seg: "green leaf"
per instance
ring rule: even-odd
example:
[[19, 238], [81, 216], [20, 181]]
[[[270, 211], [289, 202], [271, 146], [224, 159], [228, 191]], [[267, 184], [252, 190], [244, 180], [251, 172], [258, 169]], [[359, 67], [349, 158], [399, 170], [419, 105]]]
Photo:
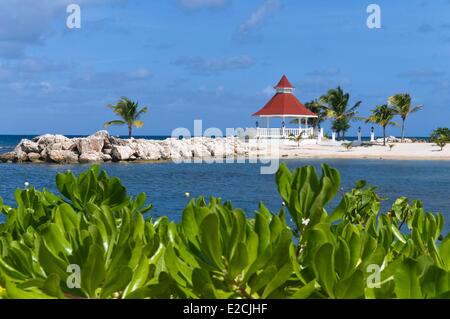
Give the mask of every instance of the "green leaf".
[[202, 250], [218, 268], [223, 269], [224, 267], [221, 259], [222, 257], [222, 245], [220, 236], [219, 221], [217, 215], [213, 214], [208, 214], [203, 220], [200, 228], [201, 246]]
[[310, 297], [313, 293], [317, 291], [316, 285], [317, 287], [318, 285], [315, 279], [309, 282], [309, 283], [302, 287], [297, 290], [291, 297], [293, 299], [306, 299]]
[[80, 265], [81, 269], [81, 285], [83, 289], [87, 292], [89, 297], [93, 298], [97, 297], [96, 290], [104, 280], [105, 276], [105, 267], [104, 269], [105, 262], [103, 253], [103, 249], [99, 245], [95, 244], [90, 246], [88, 256], [86, 261], [86, 265]]
[[363, 298], [364, 294], [365, 285], [364, 276], [361, 270], [356, 270], [351, 276], [343, 280], [338, 281], [335, 288], [335, 294], [336, 298], [341, 299], [352, 299]]
[[229, 272], [231, 277], [233, 278], [235, 277], [239, 274], [243, 272], [243, 270], [247, 267], [248, 263], [248, 257], [246, 245], [243, 243], [239, 243], [237, 246], [233, 256], [230, 263]]
[[121, 267], [112, 271], [106, 279], [100, 294], [100, 298], [110, 298], [113, 293], [121, 293], [131, 281], [133, 274], [131, 268], [126, 266]]
[[48, 295], [37, 290], [24, 290], [20, 289], [10, 281], [6, 281], [6, 293], [8, 298], [13, 299], [54, 299], [54, 298]]
[[280, 194], [285, 203], [289, 202], [291, 190], [292, 174], [284, 163], [281, 163], [279, 168], [276, 174], [276, 182], [278, 187], [278, 191]]
[[280, 287], [290, 278], [293, 273], [292, 264], [288, 262], [279, 270], [273, 278], [268, 284], [264, 290], [262, 297], [264, 299], [269, 297], [271, 293], [273, 293], [276, 289]]
[[331, 298], [334, 298], [334, 287], [336, 283], [336, 277], [334, 263], [334, 248], [332, 244], [326, 243], [321, 246], [317, 251], [314, 257], [314, 271], [317, 279], [322, 287]]
[[42, 291], [50, 296], [52, 296], [61, 299], [65, 299], [64, 293], [61, 289], [61, 280], [59, 276], [55, 274], [50, 274], [46, 280], [45, 281], [43, 286]]
[[398, 298], [407, 299], [419, 299], [423, 297], [420, 284], [419, 278], [420, 274], [418, 264], [417, 262], [410, 258], [407, 258], [401, 263], [397, 266], [394, 277], [395, 285], [395, 292]]

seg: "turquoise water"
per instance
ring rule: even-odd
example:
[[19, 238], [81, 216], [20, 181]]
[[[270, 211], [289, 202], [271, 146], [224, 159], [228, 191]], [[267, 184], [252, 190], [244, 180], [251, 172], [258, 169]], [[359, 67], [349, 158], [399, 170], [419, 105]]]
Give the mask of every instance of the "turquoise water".
[[[259, 201], [263, 202], [273, 211], [278, 211], [281, 206], [281, 201], [277, 192], [274, 175], [260, 175], [260, 164], [201, 164], [147, 163], [112, 163], [101, 165], [110, 175], [119, 177], [133, 196], [144, 191], [155, 208], [151, 213], [156, 216], [165, 215], [177, 220], [189, 199], [184, 196], [185, 192], [189, 192], [193, 198], [202, 195], [219, 197], [232, 201], [235, 206], [242, 208], [250, 214], [256, 210]], [[446, 217], [446, 231], [450, 230], [450, 162], [440, 161], [398, 161], [330, 159], [324, 161], [341, 171], [342, 191], [349, 191], [357, 180], [363, 179], [378, 187], [379, 194], [387, 199], [382, 206], [385, 211], [398, 196], [405, 196], [411, 199], [423, 199], [427, 211], [440, 212]], [[77, 173], [89, 167], [85, 165], [12, 164], [0, 164], [0, 195], [9, 205], [14, 203], [13, 192], [18, 187], [22, 188], [26, 181], [38, 188], [44, 187], [56, 191], [54, 180], [57, 172], [69, 169]], [[287, 165], [292, 168], [305, 165], [312, 165], [319, 168], [323, 160], [287, 160]], [[336, 199], [330, 206], [338, 204]]]
[[[226, 200], [231, 200], [236, 207], [242, 208], [250, 214], [256, 210], [260, 201], [264, 202], [272, 211], [278, 211], [281, 206], [281, 201], [277, 192], [274, 175], [260, 175], [260, 164], [185, 164], [163, 163], [111, 163], [101, 165], [110, 175], [120, 177], [132, 196], [142, 192], [147, 193], [149, 201], [154, 205], [153, 216], [167, 215], [177, 220], [189, 199], [184, 196], [185, 192], [189, 192], [193, 198], [201, 195], [221, 197]], [[446, 231], [450, 230], [450, 161], [406, 161], [330, 159], [326, 160], [307, 159], [309, 160], [291, 160], [285, 161], [291, 168], [307, 165], [312, 165], [318, 168], [324, 161], [340, 170], [342, 182], [342, 191], [349, 191], [356, 181], [363, 179], [378, 187], [379, 194], [387, 199], [382, 205], [383, 210], [387, 210], [395, 199], [401, 195], [412, 199], [423, 199], [426, 210], [433, 212], [441, 212], [446, 218]], [[0, 195], [8, 205], [14, 205], [13, 193], [16, 188], [23, 188], [24, 182], [28, 182], [38, 188], [44, 187], [55, 191], [55, 173], [69, 169], [77, 173], [90, 167], [85, 165], [13, 164], [0, 164]], [[10, 136], [0, 135], [0, 152], [11, 150], [22, 138], [28, 138], [32, 136]], [[329, 205], [336, 205], [341, 196]], [[164, 139], [163, 135], [151, 138]]]

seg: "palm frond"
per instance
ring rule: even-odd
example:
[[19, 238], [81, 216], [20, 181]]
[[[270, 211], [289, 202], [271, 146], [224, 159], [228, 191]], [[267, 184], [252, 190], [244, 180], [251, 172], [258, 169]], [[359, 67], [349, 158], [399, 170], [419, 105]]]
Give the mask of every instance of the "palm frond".
[[423, 109], [423, 105], [416, 105], [418, 106], [413, 107], [410, 112], [411, 113], [416, 113], [416, 112], [421, 110]]
[[104, 125], [105, 129], [106, 128], [112, 125], [122, 125], [126, 124], [126, 122], [121, 120], [115, 120], [107, 122]]
[[135, 127], [140, 128], [144, 126], [144, 122], [139, 120], [134, 120], [136, 121], [132, 121], [134, 122], [132, 123]]

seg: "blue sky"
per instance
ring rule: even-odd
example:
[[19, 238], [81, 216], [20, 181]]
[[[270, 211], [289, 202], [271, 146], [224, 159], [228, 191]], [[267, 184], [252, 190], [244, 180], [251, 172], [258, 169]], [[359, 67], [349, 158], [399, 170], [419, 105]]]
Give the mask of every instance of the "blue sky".
[[[416, 104], [424, 104], [425, 109], [409, 118], [407, 135], [428, 135], [436, 126], [450, 126], [450, 0], [347, 1], [251, 0], [77, 0], [2, 0], [0, 4], [0, 115], [1, 119], [0, 134], [38, 134], [47, 132], [66, 134], [88, 134], [102, 128], [104, 122], [115, 118], [106, 105], [125, 95], [149, 107], [149, 112], [144, 118], [145, 126], [135, 132], [144, 135], [168, 135], [176, 127], [192, 128], [194, 119], [202, 119], [204, 127], [242, 127], [254, 125], [255, 119], [249, 115], [261, 108], [273, 94], [272, 88], [284, 72], [297, 88], [295, 93], [302, 102], [306, 102], [339, 85], [351, 94], [352, 102], [363, 100], [359, 115], [364, 116], [377, 105], [385, 103], [390, 95], [400, 92], [410, 92]], [[66, 24], [66, 5], [77, 2], [81, 7], [81, 29], [67, 29]], [[366, 8], [371, 2], [381, 5], [382, 29], [368, 29]], [[350, 135], [361, 125], [368, 131], [370, 125], [354, 123]], [[125, 133], [126, 129], [118, 127], [110, 130], [116, 134]], [[394, 128], [389, 132], [396, 135], [399, 129]]]

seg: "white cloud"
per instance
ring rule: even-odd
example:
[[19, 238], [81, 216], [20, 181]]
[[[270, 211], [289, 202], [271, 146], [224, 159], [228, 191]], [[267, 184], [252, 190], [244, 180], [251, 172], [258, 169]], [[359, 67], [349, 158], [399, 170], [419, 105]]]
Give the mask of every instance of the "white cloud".
[[239, 33], [241, 37], [245, 37], [249, 35], [252, 31], [262, 26], [265, 21], [276, 12], [280, 9], [281, 5], [281, 0], [265, 0], [263, 4], [255, 10], [245, 22], [240, 25], [239, 29]]
[[[58, 17], [63, 21], [59, 24], [65, 27], [65, 20], [67, 15], [66, 10], [67, 5], [74, 2], [73, 0], [0, 0], [0, 11], [2, 14], [0, 21], [0, 57], [13, 58], [19, 57], [24, 55], [26, 48], [30, 45], [37, 45], [41, 44], [52, 34], [51, 25], [53, 20]], [[87, 5], [113, 3], [122, 3], [126, 0], [78, 0], [75, 2], [82, 6]]]
[[275, 92], [274, 88], [272, 86], [268, 86], [266, 87], [260, 91], [260, 94], [265, 95], [263, 96], [269, 97], [273, 96]]

